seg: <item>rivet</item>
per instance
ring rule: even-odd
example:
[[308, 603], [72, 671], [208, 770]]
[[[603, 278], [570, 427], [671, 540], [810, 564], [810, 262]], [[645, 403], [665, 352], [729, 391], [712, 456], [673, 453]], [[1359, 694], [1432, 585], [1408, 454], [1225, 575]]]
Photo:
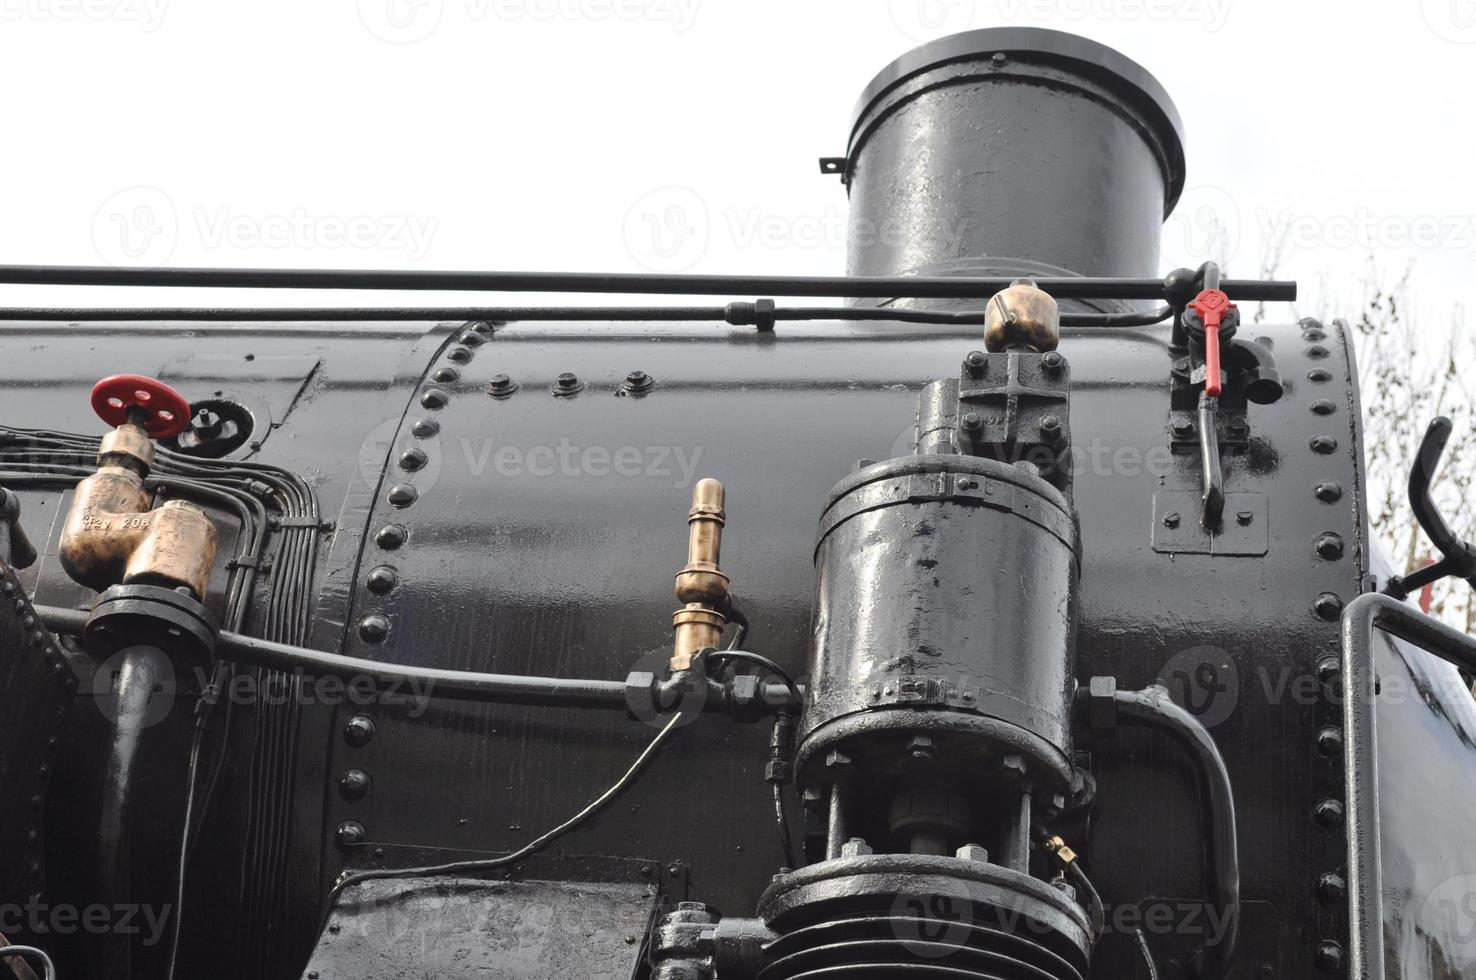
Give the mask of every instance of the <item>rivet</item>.
[[393, 567], [386, 565], [379, 565], [372, 569], [366, 577], [366, 586], [370, 592], [380, 595], [390, 592], [398, 583], [398, 576], [396, 571]]
[[1061, 421], [1059, 417], [1053, 414], [1047, 414], [1040, 419], [1039, 426], [1040, 431], [1048, 442], [1054, 442], [1059, 440], [1061, 433]]
[[1181, 521], [1180, 515], [1176, 512], [1165, 515], [1162, 522], [1165, 527], [1170, 528], [1175, 528], [1179, 526]]
[[1329, 415], [1335, 412], [1336, 408], [1336, 404], [1332, 401], [1327, 399], [1318, 399], [1310, 404], [1309, 408], [1314, 414], [1323, 415]]
[[1314, 669], [1315, 674], [1319, 682], [1326, 684], [1335, 680], [1341, 672], [1341, 662], [1339, 658], [1334, 656], [1325, 656], [1318, 660]]
[[1322, 325], [1321, 321], [1314, 317], [1303, 317], [1298, 320], [1298, 326], [1304, 329], [1319, 329]]
[[486, 342], [487, 338], [480, 332], [470, 330], [465, 332], [458, 338], [461, 343], [469, 347], [476, 347]]
[[1342, 557], [1344, 553], [1344, 544], [1342, 538], [1336, 533], [1329, 532], [1318, 536], [1314, 543], [1314, 550], [1319, 557], [1325, 560], [1336, 560]]
[[410, 506], [418, 497], [418, 492], [414, 486], [409, 484], [396, 484], [390, 488], [387, 494], [387, 499], [390, 504], [398, 508], [404, 508]]
[[1319, 826], [1328, 829], [1334, 829], [1342, 825], [1344, 814], [1344, 807], [1341, 801], [1329, 798], [1319, 801], [1314, 808], [1314, 817]]
[[1315, 383], [1325, 383], [1332, 380], [1332, 375], [1330, 371], [1322, 368], [1315, 368], [1307, 372], [1307, 379]]
[[35, 628], [38, 623], [34, 614], [27, 613], [22, 619], [22, 625], [25, 630], [31, 630]]
[[1340, 617], [1343, 606], [1343, 602], [1339, 596], [1330, 592], [1322, 592], [1314, 600], [1313, 609], [1323, 620], [1336, 621]]
[[9, 581], [0, 582], [0, 596], [8, 598], [14, 595], [15, 591], [15, 587], [13, 583]]
[[401, 469], [408, 471], [416, 471], [422, 468], [428, 460], [427, 452], [419, 448], [411, 448], [402, 453], [398, 462]]
[[1335, 437], [1327, 435], [1315, 435], [1309, 442], [1310, 448], [1315, 452], [1321, 454], [1331, 454], [1337, 449], [1338, 443]]
[[372, 718], [366, 715], [358, 714], [350, 718], [346, 724], [343, 732], [343, 736], [347, 744], [354, 748], [362, 747], [370, 741], [375, 733], [376, 727]]
[[1347, 892], [1346, 880], [1338, 873], [1328, 872], [1320, 875], [1316, 888], [1317, 897], [1323, 904], [1333, 906], [1340, 905], [1346, 900]]
[[1237, 523], [1242, 526], [1249, 526], [1253, 521], [1253, 512], [1249, 511], [1238, 511], [1236, 517]]
[[371, 787], [371, 779], [365, 771], [358, 769], [350, 769], [340, 777], [338, 784], [340, 795], [345, 799], [351, 801], [362, 801], [368, 794]]
[[394, 550], [404, 544], [407, 538], [407, 531], [403, 525], [391, 524], [383, 527], [376, 533], [375, 540], [377, 545], [386, 550]]
[[423, 407], [434, 410], [444, 407], [447, 403], [449, 399], [447, 393], [442, 390], [434, 388], [429, 388], [422, 393], [420, 400]]
[[1321, 973], [1330, 974], [1339, 974], [1343, 972], [1344, 960], [1344, 954], [1343, 947], [1337, 942], [1330, 940], [1320, 942], [1314, 954], [1313, 960], [1315, 968]]
[[428, 438], [438, 434], [440, 427], [439, 422], [432, 418], [426, 417], [416, 418], [411, 427], [411, 434], [418, 438]]
[[1316, 745], [1319, 752], [1324, 756], [1333, 757], [1341, 755], [1343, 747], [1343, 739], [1342, 732], [1337, 728], [1328, 726], [1321, 729], [1316, 736]]
[[344, 848], [363, 843], [367, 837], [367, 832], [364, 826], [357, 821], [345, 821], [338, 826], [335, 837], [337, 843], [340, 848]]
[[1007, 55], [1003, 52], [995, 52], [991, 57], [991, 61], [995, 66], [999, 66], [1005, 64], [1007, 60]]
[[456, 368], [448, 366], [443, 366], [432, 373], [432, 379], [437, 382], [448, 383], [457, 381], [460, 377], [460, 373]]
[[466, 363], [472, 359], [473, 353], [469, 348], [461, 346], [450, 348], [447, 354], [447, 358], [452, 361], [458, 363]]
[[381, 643], [388, 635], [390, 628], [390, 621], [385, 615], [374, 613], [365, 616], [360, 622], [358, 628], [359, 635], [366, 643]]
[[1340, 499], [1343, 491], [1339, 483], [1331, 481], [1325, 481], [1315, 485], [1314, 494], [1318, 500], [1327, 503], [1334, 503]]
[[1307, 357], [1315, 359], [1322, 359], [1328, 357], [1330, 352], [1327, 348], [1320, 345], [1315, 344], [1305, 349], [1304, 353]]
[[1042, 366], [1047, 373], [1052, 374], [1058, 373], [1065, 363], [1065, 359], [1059, 352], [1053, 351], [1049, 351], [1044, 354], [1041, 359]]

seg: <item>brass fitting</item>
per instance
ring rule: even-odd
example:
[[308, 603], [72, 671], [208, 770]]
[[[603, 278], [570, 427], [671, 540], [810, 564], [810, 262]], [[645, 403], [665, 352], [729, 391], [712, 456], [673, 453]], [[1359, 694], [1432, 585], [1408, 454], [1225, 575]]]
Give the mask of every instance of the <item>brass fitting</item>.
[[729, 578], [719, 567], [721, 538], [725, 520], [723, 484], [717, 480], [705, 477], [694, 486], [689, 517], [689, 543], [687, 564], [675, 575], [675, 594], [684, 606], [673, 614], [674, 648], [670, 664], [673, 670], [688, 670], [698, 650], [718, 644], [727, 621], [724, 611], [728, 594]]
[[987, 351], [998, 352], [1024, 348], [1040, 352], [1055, 350], [1059, 344], [1060, 322], [1058, 306], [1054, 299], [1029, 279], [1018, 279], [990, 299], [986, 308], [984, 340]]
[[1043, 849], [1052, 854], [1060, 861], [1063, 867], [1068, 866], [1077, 860], [1077, 855], [1061, 837], [1055, 835], [1045, 840], [1042, 844]]
[[153, 445], [141, 426], [125, 422], [102, 439], [97, 459], [98, 471], [78, 483], [61, 536], [59, 559], [73, 580], [99, 591], [119, 582], [189, 587], [199, 600], [205, 596], [218, 545], [218, 530], [201, 509], [183, 500], [169, 500], [155, 510], [143, 483], [154, 458]]

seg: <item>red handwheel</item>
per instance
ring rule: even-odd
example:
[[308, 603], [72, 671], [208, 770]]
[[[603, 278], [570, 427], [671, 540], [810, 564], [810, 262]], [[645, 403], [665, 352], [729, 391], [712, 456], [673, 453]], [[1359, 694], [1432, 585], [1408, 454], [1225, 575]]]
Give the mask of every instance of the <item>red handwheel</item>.
[[150, 437], [156, 439], [167, 438], [184, 432], [192, 416], [189, 404], [179, 392], [159, 380], [139, 375], [120, 374], [101, 379], [91, 390], [91, 404], [98, 416], [108, 424], [115, 427], [129, 421], [131, 415], [135, 416]]

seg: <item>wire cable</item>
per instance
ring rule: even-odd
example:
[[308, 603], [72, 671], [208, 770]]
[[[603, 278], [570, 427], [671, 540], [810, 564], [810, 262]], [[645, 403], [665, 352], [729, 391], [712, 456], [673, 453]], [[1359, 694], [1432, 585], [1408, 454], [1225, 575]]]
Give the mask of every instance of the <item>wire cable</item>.
[[1159, 974], [1143, 929], [1139, 927], [1134, 930], [1137, 947], [1142, 956], [1148, 972], [1148, 980], [1159, 980]]
[[0, 946], [0, 958], [11, 957], [33, 957], [41, 962], [43, 969], [43, 980], [55, 980], [56, 974], [54, 965], [48, 954], [43, 950], [37, 947], [21, 945]]
[[488, 859], [476, 859], [435, 865], [392, 869], [376, 869], [351, 873], [341, 878], [328, 893], [323, 924], [327, 923], [335, 901], [349, 886], [375, 880], [452, 875], [470, 875], [506, 867], [540, 851], [549, 844], [581, 825], [632, 784], [680, 725], [684, 717], [682, 712], [676, 712], [619, 779], [572, 817], [507, 855]]
[[1066, 867], [1068, 876], [1087, 896], [1089, 913], [1096, 938], [1100, 938], [1105, 931], [1106, 921], [1106, 910], [1100, 895], [1095, 887], [1080, 867], [1078, 862], [1072, 861]]

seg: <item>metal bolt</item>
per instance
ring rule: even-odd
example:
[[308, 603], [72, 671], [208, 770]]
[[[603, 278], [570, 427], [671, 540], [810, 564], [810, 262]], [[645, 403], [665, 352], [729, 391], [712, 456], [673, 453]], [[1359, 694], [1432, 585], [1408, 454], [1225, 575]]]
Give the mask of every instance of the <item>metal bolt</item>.
[[1053, 414], [1047, 414], [1040, 419], [1039, 426], [1040, 431], [1048, 442], [1059, 441], [1062, 429], [1062, 424], [1060, 418]]
[[367, 838], [367, 832], [363, 825], [357, 821], [345, 821], [338, 826], [335, 837], [339, 848], [345, 848], [363, 843]]
[[1329, 382], [1332, 378], [1331, 372], [1322, 368], [1315, 368], [1308, 371], [1307, 376], [1308, 380], [1315, 383], [1324, 383]]
[[1347, 899], [1347, 886], [1346, 881], [1341, 875], [1331, 872], [1326, 872], [1319, 877], [1316, 889], [1318, 899], [1326, 905], [1340, 905]]
[[966, 844], [957, 849], [955, 857], [962, 860], [981, 863], [989, 863], [989, 851], [979, 844]]
[[380, 643], [386, 638], [390, 630], [390, 621], [385, 615], [374, 613], [361, 618], [358, 628], [359, 635], [366, 643]]
[[414, 472], [420, 469], [428, 462], [428, 454], [420, 448], [411, 448], [402, 453], [398, 461], [401, 469]]
[[1186, 419], [1175, 419], [1172, 424], [1172, 432], [1175, 438], [1182, 439], [1187, 439], [1193, 437], [1195, 433], [1195, 425], [1190, 421]]
[[1341, 497], [1343, 492], [1340, 484], [1330, 481], [1325, 481], [1316, 485], [1314, 492], [1315, 497], [1320, 501], [1326, 503], [1332, 503], [1338, 501]]
[[387, 550], [395, 550], [405, 543], [407, 536], [407, 532], [403, 525], [391, 524], [383, 527], [376, 533], [375, 538], [376, 544], [381, 548]]
[[418, 497], [418, 490], [411, 484], [396, 484], [390, 488], [387, 494], [387, 499], [390, 504], [398, 508], [404, 508], [410, 506]]
[[1002, 757], [999, 764], [1001, 772], [1006, 776], [1024, 778], [1028, 772], [1028, 768], [1022, 756], [1012, 753]]
[[622, 386], [625, 390], [632, 393], [642, 393], [650, 390], [654, 386], [654, 381], [645, 371], [635, 370], [628, 373]]
[[393, 567], [386, 565], [379, 565], [372, 569], [366, 577], [366, 586], [370, 592], [380, 595], [390, 592], [398, 583], [398, 575]]
[[982, 377], [987, 371], [988, 360], [985, 354], [979, 351], [973, 351], [966, 355], [963, 362], [964, 371], [971, 377], [976, 378]]
[[1312, 438], [1309, 443], [1310, 447], [1314, 452], [1325, 455], [1333, 453], [1337, 449], [1338, 443], [1334, 437], [1327, 435], [1317, 435]]
[[1312, 402], [1309, 406], [1312, 413], [1319, 415], [1329, 415], [1334, 413], [1336, 409], [1336, 403], [1328, 399], [1319, 399]]
[[1051, 880], [1050, 885], [1059, 892], [1066, 896], [1069, 900], [1074, 902], [1076, 899], [1076, 891], [1064, 877], [1058, 877]]
[[908, 743], [907, 750], [914, 760], [925, 761], [935, 758], [935, 748], [933, 739], [926, 736], [913, 736]]
[[584, 386], [574, 373], [565, 372], [558, 375], [552, 387], [553, 393], [558, 396], [568, 396], [580, 391]]
[[339, 780], [338, 786], [340, 794], [344, 799], [351, 801], [361, 801], [368, 795], [371, 785], [371, 779], [365, 771], [358, 769], [351, 769], [344, 773]]
[[969, 412], [962, 416], [960, 420], [960, 425], [966, 432], [975, 433], [983, 430], [983, 420], [977, 413]]
[[375, 733], [376, 727], [372, 718], [366, 715], [358, 714], [348, 720], [343, 731], [343, 736], [347, 744], [354, 748], [362, 747], [370, 741]]
[[448, 351], [447, 358], [452, 361], [458, 363], [466, 363], [472, 359], [473, 353], [469, 348], [461, 346], [457, 346]]
[[850, 757], [843, 753], [838, 751], [832, 751], [826, 756], [825, 765], [829, 768], [847, 768], [852, 765], [852, 761]]
[[428, 438], [436, 435], [439, 431], [440, 425], [435, 419], [427, 417], [422, 417], [415, 420], [411, 426], [411, 431], [414, 436], [418, 438]]
[[1334, 829], [1342, 825], [1344, 814], [1344, 807], [1341, 801], [1329, 798], [1318, 802], [1314, 809], [1314, 817], [1319, 826], [1328, 829]]
[[1339, 596], [1330, 592], [1322, 592], [1314, 599], [1313, 608], [1317, 615], [1325, 620], [1335, 621], [1339, 619], [1343, 608], [1343, 602]]
[[870, 845], [862, 838], [853, 838], [843, 843], [841, 849], [841, 858], [853, 858], [872, 855], [874, 852]]
[[506, 397], [518, 389], [519, 385], [511, 380], [507, 374], [497, 374], [490, 379], [486, 387], [487, 393], [495, 397]]
[[455, 368], [447, 366], [443, 366], [435, 371], [432, 376], [433, 380], [439, 382], [448, 383], [457, 381], [460, 377], [460, 372]]
[[1253, 521], [1253, 512], [1246, 510], [1237, 512], [1236, 517], [1237, 523], [1242, 526], [1249, 526]]
[[1176, 528], [1180, 525], [1181, 519], [1179, 514], [1175, 512], [1165, 515], [1162, 521], [1163, 525], [1168, 528]]
[[1344, 965], [1344, 954], [1343, 947], [1337, 942], [1330, 940], [1320, 942], [1313, 958], [1314, 966], [1319, 972], [1327, 974], [1342, 974]]
[[1344, 546], [1343, 539], [1336, 533], [1329, 532], [1318, 536], [1314, 543], [1314, 550], [1319, 557], [1325, 560], [1336, 560], [1342, 557], [1344, 553]]
[[1321, 754], [1328, 757], [1338, 756], [1342, 753], [1343, 745], [1343, 738], [1342, 733], [1339, 729], [1332, 727], [1325, 727], [1319, 731], [1316, 737], [1316, 747]]
[[991, 63], [996, 66], [999, 66], [1005, 64], [1007, 60], [1007, 55], [1003, 52], [995, 52], [991, 57]]
[[1049, 351], [1042, 355], [1041, 364], [1046, 373], [1052, 375], [1058, 374], [1066, 362], [1064, 358], [1059, 352], [1053, 351]]
[[439, 389], [433, 388], [429, 388], [422, 393], [420, 401], [425, 408], [434, 410], [444, 407], [447, 403], [449, 399], [447, 393]]

